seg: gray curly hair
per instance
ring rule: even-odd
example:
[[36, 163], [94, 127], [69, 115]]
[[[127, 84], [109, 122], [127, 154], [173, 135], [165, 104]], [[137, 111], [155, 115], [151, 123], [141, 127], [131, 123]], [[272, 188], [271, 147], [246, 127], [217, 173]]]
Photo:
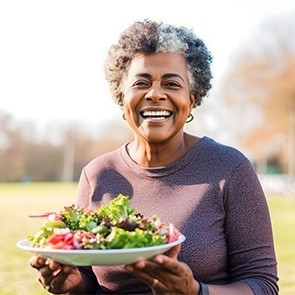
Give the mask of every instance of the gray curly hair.
[[108, 53], [104, 68], [105, 76], [109, 84], [112, 95], [116, 103], [123, 107], [123, 102], [122, 83], [124, 74], [128, 69], [132, 59], [137, 53], [151, 53], [164, 52], [177, 53], [181, 54], [185, 57], [188, 64], [188, 76], [190, 84], [190, 90], [195, 98], [195, 103], [194, 108], [202, 103], [202, 98], [206, 96], [211, 86], [210, 81], [212, 77], [210, 67], [212, 60], [211, 54], [206, 47], [203, 41], [196, 36], [191, 29], [183, 27], [178, 27], [160, 22], [145, 20], [136, 22], [123, 32], [117, 44], [112, 45]]

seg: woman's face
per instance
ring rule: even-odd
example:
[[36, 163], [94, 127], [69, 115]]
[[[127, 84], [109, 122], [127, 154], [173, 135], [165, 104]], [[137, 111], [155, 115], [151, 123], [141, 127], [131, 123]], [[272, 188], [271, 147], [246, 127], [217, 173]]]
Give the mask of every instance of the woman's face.
[[188, 76], [188, 69], [186, 61], [182, 55], [174, 53], [155, 53], [153, 54], [139, 54], [132, 59], [129, 69], [123, 82], [123, 95], [124, 93], [123, 106], [126, 120], [137, 136], [143, 138], [151, 143], [159, 143], [170, 139], [183, 132], [183, 127], [192, 109], [194, 101], [194, 97], [190, 94]]

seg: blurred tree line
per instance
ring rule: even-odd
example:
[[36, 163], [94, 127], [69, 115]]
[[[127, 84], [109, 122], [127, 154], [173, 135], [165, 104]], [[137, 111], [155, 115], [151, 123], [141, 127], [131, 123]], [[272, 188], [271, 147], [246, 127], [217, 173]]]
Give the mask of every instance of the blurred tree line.
[[[216, 127], [216, 134], [229, 132], [234, 145], [246, 152], [256, 166], [258, 173], [282, 173], [295, 176], [295, 12], [271, 17], [263, 22], [251, 39], [235, 51], [216, 95], [217, 100], [222, 102], [220, 121]], [[33, 122], [18, 122], [9, 114], [0, 111], [0, 182], [11, 181], [77, 181], [83, 167], [93, 158], [117, 147], [131, 138], [131, 134], [127, 127], [117, 122], [104, 123], [103, 129], [95, 135], [77, 122], [50, 126], [48, 137], [41, 139], [35, 136], [36, 130]]]
[[270, 17], [263, 22], [249, 42], [236, 50], [236, 54], [232, 58], [231, 65], [226, 74], [222, 84], [221, 95], [228, 109], [227, 128], [230, 128], [237, 145], [246, 150], [254, 162], [259, 173], [283, 173], [295, 177], [295, 12], [291, 12], [280, 15]]
[[[53, 123], [49, 126], [46, 138], [40, 138], [37, 134], [34, 122], [28, 122], [18, 121], [9, 114], [0, 111], [0, 182], [7, 182], [50, 181], [77, 181], [80, 175], [82, 168], [92, 159], [100, 154], [104, 153], [117, 147], [127, 140], [130, 136], [129, 131], [123, 127], [119, 128], [117, 123], [111, 122], [104, 127], [106, 128], [95, 135], [92, 129], [91, 132], [88, 127], [77, 122], [73, 122], [65, 124], [59, 123]], [[106, 130], [115, 130], [112, 134]]]

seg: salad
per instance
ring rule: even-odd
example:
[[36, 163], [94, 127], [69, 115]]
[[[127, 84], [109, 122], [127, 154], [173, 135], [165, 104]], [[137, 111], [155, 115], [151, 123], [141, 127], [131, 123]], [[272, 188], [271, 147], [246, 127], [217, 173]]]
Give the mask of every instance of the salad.
[[160, 221], [158, 217], [154, 216], [150, 218], [145, 217], [130, 206], [130, 201], [128, 197], [121, 194], [107, 204], [102, 206], [95, 210], [85, 209], [79, 207], [75, 205], [65, 207], [58, 213], [47, 213], [42, 216], [48, 217], [38, 231], [34, 234], [28, 236], [28, 241], [31, 246], [36, 247], [43, 248], [72, 250], [79, 249], [111, 249], [134, 248], [162, 245], [175, 241], [180, 236], [180, 232], [171, 223], [167, 224]]

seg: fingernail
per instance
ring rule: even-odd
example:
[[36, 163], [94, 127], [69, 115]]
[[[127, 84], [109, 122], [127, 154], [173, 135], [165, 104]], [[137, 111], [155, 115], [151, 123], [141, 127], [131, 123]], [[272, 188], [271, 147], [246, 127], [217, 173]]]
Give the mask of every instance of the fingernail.
[[137, 266], [135, 267], [141, 269], [145, 267], [146, 264], [144, 260], [142, 260], [138, 261], [135, 265]]
[[132, 266], [128, 265], [124, 266], [124, 269], [128, 272], [133, 272], [134, 268]]
[[61, 269], [59, 269], [55, 270], [52, 274], [54, 275], [52, 276], [57, 276], [61, 271]]

